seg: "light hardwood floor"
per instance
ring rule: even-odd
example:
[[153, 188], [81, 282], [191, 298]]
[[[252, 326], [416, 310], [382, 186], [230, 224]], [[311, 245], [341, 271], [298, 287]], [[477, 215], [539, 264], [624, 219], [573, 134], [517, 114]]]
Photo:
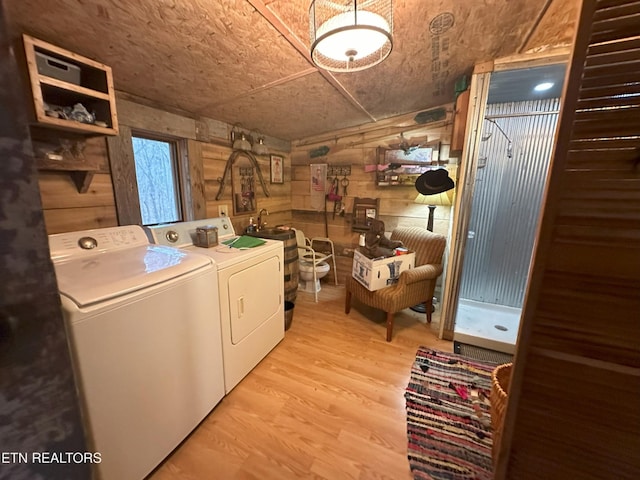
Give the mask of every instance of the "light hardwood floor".
[[437, 314], [431, 327], [424, 324], [423, 316], [408, 310], [397, 314], [392, 343], [385, 342], [384, 313], [355, 303], [349, 315], [344, 315], [344, 286], [323, 285], [317, 305], [312, 295], [299, 291], [291, 326], [284, 339], [213, 411], [200, 425], [149, 478], [153, 480], [183, 479], [187, 480], [292, 479], [307, 478], [332, 480], [353, 479], [411, 480], [406, 453], [407, 442], [404, 391], [409, 380], [410, 370], [418, 346], [423, 345], [451, 352], [452, 342], [437, 339]]

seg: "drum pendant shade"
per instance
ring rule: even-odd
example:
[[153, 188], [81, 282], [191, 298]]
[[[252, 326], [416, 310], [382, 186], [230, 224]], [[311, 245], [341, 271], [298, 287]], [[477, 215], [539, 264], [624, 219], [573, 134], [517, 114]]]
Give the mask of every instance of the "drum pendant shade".
[[393, 27], [392, 0], [341, 0], [312, 0], [310, 7], [310, 26], [311, 58], [320, 69], [336, 72], [352, 72], [369, 68], [383, 61], [391, 52], [393, 44]]

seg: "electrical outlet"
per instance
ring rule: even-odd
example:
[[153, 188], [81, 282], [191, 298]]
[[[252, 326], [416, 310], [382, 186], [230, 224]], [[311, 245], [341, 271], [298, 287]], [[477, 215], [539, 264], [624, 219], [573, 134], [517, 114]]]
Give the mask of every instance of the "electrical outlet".
[[222, 216], [228, 217], [228, 206], [226, 205], [218, 205], [218, 213], [219, 217], [224, 217]]

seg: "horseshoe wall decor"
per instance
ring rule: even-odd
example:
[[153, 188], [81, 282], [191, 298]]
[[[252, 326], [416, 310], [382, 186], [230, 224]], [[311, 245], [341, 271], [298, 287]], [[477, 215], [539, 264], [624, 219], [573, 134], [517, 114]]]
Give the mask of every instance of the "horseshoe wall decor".
[[260, 167], [255, 157], [251, 152], [240, 150], [234, 150], [227, 161], [223, 175], [223, 177], [218, 177], [219, 186], [219, 190], [215, 198], [216, 200], [220, 200], [222, 197], [227, 183], [228, 183], [231, 173], [232, 167], [238, 158], [242, 155], [246, 156], [257, 173], [258, 179], [262, 188], [263, 192], [266, 197], [271, 196], [261, 172]]

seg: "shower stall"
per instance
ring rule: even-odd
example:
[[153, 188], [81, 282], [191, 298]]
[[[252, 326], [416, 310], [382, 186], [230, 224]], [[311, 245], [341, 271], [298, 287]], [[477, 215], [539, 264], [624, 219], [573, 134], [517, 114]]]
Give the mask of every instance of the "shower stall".
[[529, 84], [535, 78], [564, 78], [564, 64], [519, 71], [494, 72], [490, 80], [486, 104], [477, 117], [472, 175], [467, 176], [465, 187], [466, 203], [466, 227], [458, 232], [464, 236], [460, 258], [456, 300], [452, 307], [455, 325], [452, 339], [458, 345], [470, 345], [509, 354], [514, 354], [530, 264], [560, 106], [561, 81], [552, 91], [535, 96], [523, 90], [522, 78], [527, 78]]

